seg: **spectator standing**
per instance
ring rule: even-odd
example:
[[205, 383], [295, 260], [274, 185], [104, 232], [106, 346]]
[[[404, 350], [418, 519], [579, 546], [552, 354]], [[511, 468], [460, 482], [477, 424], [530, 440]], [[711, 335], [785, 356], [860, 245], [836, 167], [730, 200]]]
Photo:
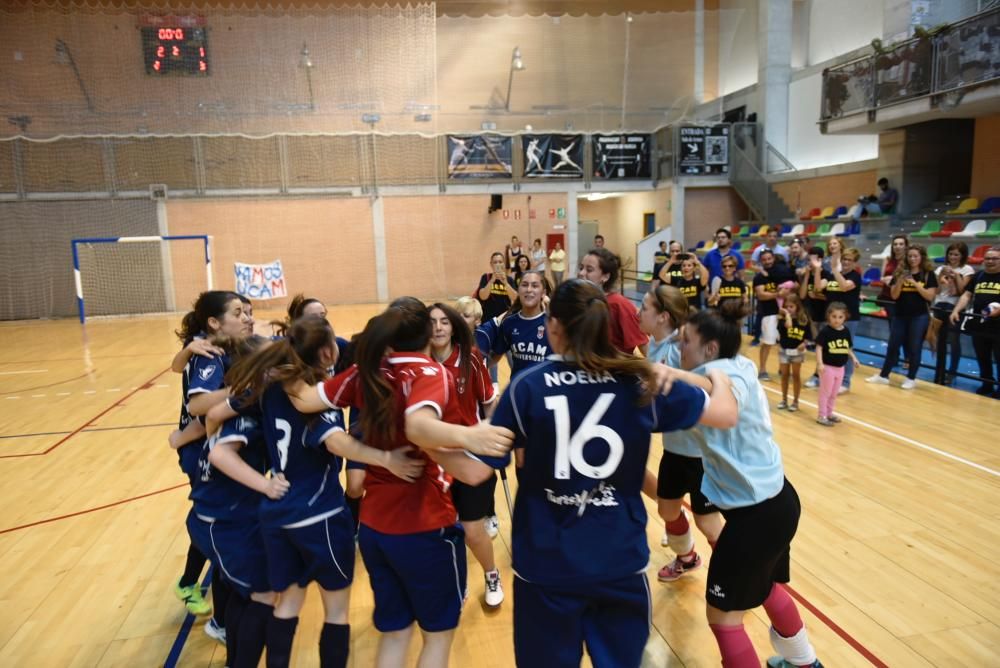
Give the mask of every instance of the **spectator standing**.
[[510, 307], [517, 294], [516, 284], [512, 278], [508, 277], [506, 271], [504, 253], [496, 252], [491, 255], [491, 272], [483, 274], [480, 279], [476, 295], [482, 305], [483, 313], [483, 322], [487, 322], [494, 318], [506, 312]]
[[660, 241], [657, 250], [654, 254], [654, 261], [652, 273], [651, 289], [654, 291], [659, 284], [659, 275], [660, 271], [666, 263], [669, 258], [669, 254], [666, 241]]
[[767, 233], [765, 238], [765, 242], [754, 250], [751, 257], [751, 266], [757, 270], [761, 267], [760, 258], [761, 254], [765, 249], [770, 251], [776, 256], [781, 256], [786, 262], [789, 258], [788, 249], [778, 242], [778, 230], [775, 228], [770, 228]]
[[986, 396], [992, 394], [993, 398], [1000, 399], [1000, 387], [995, 383], [1000, 376], [994, 374], [994, 362], [999, 375], [1000, 373], [1000, 245], [994, 245], [985, 253], [983, 263], [984, 269], [976, 274], [969, 282], [953, 310], [950, 318], [953, 325], [958, 323], [962, 313], [971, 302], [973, 312], [983, 315], [982, 328], [971, 336], [979, 367], [979, 373], [982, 385], [975, 393]]
[[707, 252], [702, 262], [709, 272], [709, 280], [722, 276], [722, 260], [726, 257], [733, 257], [737, 263], [737, 273], [745, 268], [745, 262], [740, 252], [735, 250], [732, 245], [732, 234], [730, 230], [724, 227], [716, 230], [715, 237], [716, 247]]
[[541, 239], [537, 238], [534, 241], [531, 251], [531, 268], [542, 273], [544, 275], [546, 271], [546, 265], [547, 255], [542, 245]]
[[508, 273], [513, 274], [517, 267], [518, 257], [524, 253], [521, 242], [517, 236], [512, 236], [511, 242], [506, 248], [506, 258]]
[[[927, 340], [932, 351], [936, 351], [938, 333], [944, 319], [949, 316], [969, 282], [976, 272], [968, 263], [968, 247], [962, 241], [949, 245], [946, 255], [946, 263], [935, 270], [939, 284], [939, 288], [936, 301], [933, 306]], [[946, 381], [949, 385], [954, 381], [961, 357], [961, 331], [957, 328], [950, 328], [948, 332], [948, 342], [951, 352]]]
[[550, 267], [553, 279], [553, 289], [559, 285], [563, 281], [566, 263], [566, 254], [562, 247], [561, 242], [556, 241], [553, 249], [549, 254]]

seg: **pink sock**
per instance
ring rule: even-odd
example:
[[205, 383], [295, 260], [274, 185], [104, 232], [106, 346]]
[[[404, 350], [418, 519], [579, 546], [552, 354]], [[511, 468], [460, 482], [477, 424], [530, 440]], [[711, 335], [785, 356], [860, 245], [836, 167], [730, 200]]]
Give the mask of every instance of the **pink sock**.
[[774, 628], [781, 636], [789, 638], [797, 634], [804, 626], [797, 607], [785, 588], [781, 584], [775, 583], [768, 597], [762, 605]]
[[665, 527], [668, 534], [677, 535], [683, 535], [690, 530], [690, 526], [686, 514], [682, 511], [678, 517], [678, 518], [670, 522], [665, 523]]
[[758, 668], [761, 664], [754, 648], [742, 624], [729, 626], [723, 625], [710, 624], [711, 629], [716, 638], [722, 657], [723, 668]]

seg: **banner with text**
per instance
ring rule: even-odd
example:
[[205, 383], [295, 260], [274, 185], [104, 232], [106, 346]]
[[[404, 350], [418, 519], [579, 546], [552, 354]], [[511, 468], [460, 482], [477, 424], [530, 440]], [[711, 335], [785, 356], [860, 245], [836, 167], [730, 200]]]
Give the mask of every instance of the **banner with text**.
[[236, 292], [251, 299], [263, 300], [287, 297], [287, 287], [281, 261], [276, 260], [265, 264], [247, 264], [238, 262], [234, 263], [235, 273]]
[[447, 135], [448, 163], [448, 175], [450, 179], [512, 178], [512, 138], [494, 135], [459, 136]]
[[688, 175], [728, 174], [729, 162], [728, 150], [730, 125], [717, 125], [715, 126], [680, 126], [679, 131], [680, 155], [678, 161], [678, 173]]
[[651, 134], [630, 134], [628, 135], [594, 135], [593, 142], [594, 179], [606, 179], [651, 178], [650, 154], [651, 150]]
[[529, 178], [556, 178], [583, 179], [583, 135], [522, 135], [521, 139], [524, 159], [524, 177]]

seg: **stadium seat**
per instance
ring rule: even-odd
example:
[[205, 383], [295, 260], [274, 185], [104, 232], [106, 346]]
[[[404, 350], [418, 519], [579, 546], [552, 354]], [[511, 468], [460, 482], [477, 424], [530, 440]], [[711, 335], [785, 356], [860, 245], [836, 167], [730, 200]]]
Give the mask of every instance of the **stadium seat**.
[[958, 207], [947, 211], [946, 214], [957, 215], [961, 215], [969, 212], [973, 209], [979, 207], [979, 200], [976, 198], [967, 198], [962, 200]]
[[891, 244], [887, 244], [881, 253], [875, 254], [871, 256], [873, 260], [882, 261], [886, 260], [890, 257], [891, 249]]
[[749, 253], [752, 254], [759, 246], [763, 245], [763, 241], [756, 241], [750, 246]]
[[795, 237], [799, 235], [804, 233], [805, 227], [803, 224], [797, 224], [792, 226], [790, 230], [782, 235], [782, 236], [786, 238]]
[[765, 237], [770, 228], [770, 225], [761, 225], [760, 227], [754, 236]]
[[752, 225], [750, 229], [749, 236], [757, 236], [757, 234], [760, 228], [760, 225]]
[[742, 244], [742, 242], [737, 241], [732, 243], [732, 249], [736, 251], [740, 251]]
[[745, 224], [739, 228], [738, 232], [734, 233], [735, 236], [744, 237], [748, 237], [750, 233], [751, 226], [749, 224]]
[[941, 228], [941, 222], [936, 220], [927, 220], [918, 232], [912, 234], [910, 238], [929, 238], [931, 234], [940, 230]]
[[1000, 210], [1000, 197], [987, 197], [978, 208], [970, 210], [968, 213], [973, 214], [989, 214]]
[[979, 246], [973, 250], [967, 262], [971, 265], [978, 265], [982, 264], [984, 255], [992, 246], [987, 244]]
[[963, 227], [963, 222], [959, 220], [949, 220], [937, 231], [930, 234], [931, 238], [946, 238], [951, 236], [956, 232], [962, 231]]
[[842, 216], [846, 214], [848, 210], [846, 206], [838, 206], [833, 212], [833, 213], [826, 217], [829, 220], [835, 220]]
[[828, 228], [826, 232], [822, 233], [822, 236], [826, 237], [830, 237], [839, 235], [843, 233], [845, 229], [844, 223], [837, 222], [832, 225], [823, 225]]
[[977, 236], [980, 233], [986, 231], [987, 227], [987, 222], [983, 219], [978, 219], [970, 222], [961, 230], [951, 235], [957, 238], [969, 238]]
[[844, 220], [851, 219], [860, 218], [861, 210], [861, 204], [857, 203], [848, 209], [846, 212], [839, 216], [839, 219]]
[[875, 302], [864, 301], [859, 304], [860, 314], [867, 315], [874, 317], [887, 317], [884, 309]]
[[821, 209], [815, 208], [810, 210], [805, 214], [800, 217], [800, 220], [805, 221], [811, 220], [817, 216], [821, 213]]
[[811, 235], [815, 234], [817, 230], [817, 226], [815, 224], [807, 223], [804, 232], [807, 235]]
[[822, 223], [818, 228], [815, 233], [816, 235], [821, 236], [827, 236], [830, 229], [830, 223]]
[[701, 240], [692, 248], [689, 249], [689, 251], [696, 251], [703, 248], [705, 246], [706, 242], [703, 240]]
[[811, 247], [818, 247], [823, 249], [825, 254], [828, 249], [827, 242], [824, 240], [820, 240], [813, 243]]
[[862, 285], [865, 286], [871, 285], [873, 282], [880, 281], [881, 277], [881, 270], [875, 266], [871, 268], [867, 269], [862, 277]]
[[946, 248], [944, 244], [938, 243], [932, 243], [927, 248], [927, 254], [929, 258], [935, 262], [943, 263], [946, 255]]
[[1000, 219], [993, 220], [986, 232], [979, 233], [976, 237], [983, 238], [996, 238], [1000, 237]]
[[849, 237], [861, 234], [861, 229], [860, 222], [854, 221], [845, 227], [845, 231], [837, 235], [839, 236], [844, 237]]
[[834, 207], [826, 207], [817, 215], [813, 217], [813, 220], [822, 220], [832, 215], [834, 211]]

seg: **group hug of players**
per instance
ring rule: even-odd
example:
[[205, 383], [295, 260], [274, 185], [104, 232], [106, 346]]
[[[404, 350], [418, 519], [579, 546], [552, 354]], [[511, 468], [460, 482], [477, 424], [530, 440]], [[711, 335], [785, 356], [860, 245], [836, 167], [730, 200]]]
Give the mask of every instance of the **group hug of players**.
[[[511, 525], [514, 653], [518, 666], [579, 666], [585, 647], [595, 666], [639, 666], [652, 621], [651, 594], [645, 573], [650, 557], [642, 492], [656, 498], [675, 560], [659, 571], [660, 580], [673, 580], [702, 565], [681, 499], [689, 493], [695, 522], [713, 547], [706, 586], [707, 616], [725, 667], [761, 666], [742, 621], [746, 611], [762, 605], [771, 622], [772, 666], [820, 666], [795, 604], [782, 584], [789, 582], [790, 546], [800, 515], [799, 499], [785, 475], [755, 365], [739, 354], [744, 304], [733, 302], [689, 315], [683, 294], [663, 284], [646, 294], [639, 312], [617, 291], [620, 259], [601, 247], [583, 257], [577, 277], [550, 292], [544, 274], [528, 270], [519, 279], [517, 298], [505, 314], [481, 321], [480, 301], [464, 297], [455, 307], [399, 297], [348, 344], [336, 338], [322, 302], [296, 297], [276, 337], [255, 337], [249, 302], [232, 292], [202, 293], [178, 333], [184, 344], [174, 366], [184, 374], [180, 428], [169, 437], [193, 486], [187, 525], [192, 547], [176, 592], [196, 615], [210, 612], [197, 583], [206, 558], [213, 563], [213, 615], [205, 631], [227, 644], [227, 667], [256, 666], [266, 651], [267, 666], [287, 666], [307, 585], [317, 583], [325, 613], [319, 644], [320, 666], [346, 666], [350, 646], [349, 605], [357, 539], [373, 593], [378, 666], [403, 666], [415, 623], [422, 634], [419, 666], [445, 666], [466, 596], [466, 532], [489, 514], [496, 472], [514, 462], [518, 484]], [[345, 458], [355, 471], [364, 466], [362, 503], [349, 503], [338, 474]], [[509, 354], [513, 379], [498, 399], [487, 368]], [[657, 476], [646, 469], [653, 432], [663, 432], [664, 453]], [[469, 547], [485, 569], [487, 598], [500, 579], [494, 564], [470, 540]]]

